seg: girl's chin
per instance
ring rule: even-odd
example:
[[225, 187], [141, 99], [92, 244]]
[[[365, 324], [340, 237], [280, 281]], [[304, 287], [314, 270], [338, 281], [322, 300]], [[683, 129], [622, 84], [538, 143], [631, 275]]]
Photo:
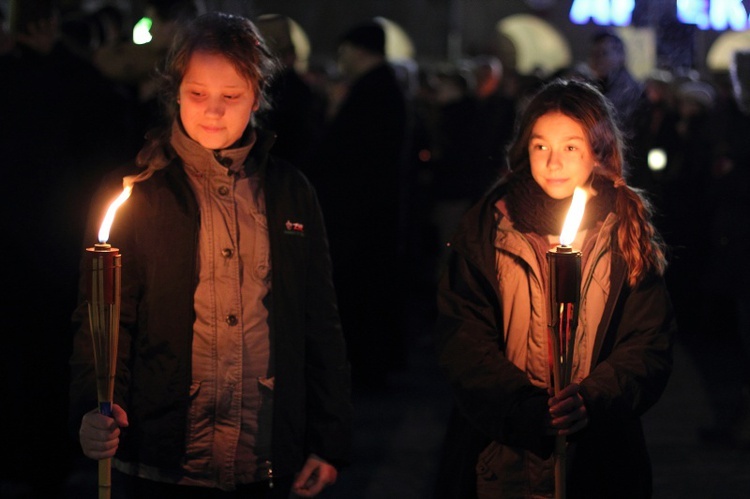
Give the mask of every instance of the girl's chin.
[[226, 142], [222, 140], [218, 140], [215, 138], [206, 138], [200, 137], [197, 141], [200, 145], [207, 149], [218, 150], [223, 149], [227, 147]]
[[545, 193], [550, 197], [557, 200], [560, 200], [568, 198], [572, 196], [574, 192], [567, 189], [552, 189], [548, 188], [544, 189]]

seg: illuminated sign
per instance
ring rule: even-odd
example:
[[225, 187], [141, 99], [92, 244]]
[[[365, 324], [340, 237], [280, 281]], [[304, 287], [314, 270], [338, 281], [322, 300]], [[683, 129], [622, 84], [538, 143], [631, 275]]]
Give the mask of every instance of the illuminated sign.
[[701, 29], [725, 30], [729, 28], [736, 31], [741, 31], [748, 28], [748, 14], [741, 0], [677, 0], [677, 17], [679, 21], [688, 24], [694, 24]]
[[572, 22], [578, 24], [585, 24], [590, 20], [599, 25], [603, 25], [628, 26], [631, 22], [633, 10], [635, 6], [635, 0], [574, 0], [570, 10], [569, 17]]
[[[675, 0], [677, 18], [681, 23], [694, 25], [703, 30], [711, 29], [719, 31], [730, 29], [737, 31], [742, 31], [750, 28], [748, 12], [741, 0]], [[576, 24], [585, 24], [590, 21], [598, 25], [607, 26], [629, 26], [632, 20], [632, 14], [635, 7], [635, 0], [574, 0], [569, 13], [570, 20]]]

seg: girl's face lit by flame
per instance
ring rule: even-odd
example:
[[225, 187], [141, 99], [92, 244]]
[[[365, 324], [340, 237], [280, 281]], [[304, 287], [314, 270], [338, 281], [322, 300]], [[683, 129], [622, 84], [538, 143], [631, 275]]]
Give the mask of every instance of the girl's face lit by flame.
[[575, 120], [559, 112], [550, 112], [539, 117], [533, 126], [528, 148], [532, 176], [546, 194], [555, 199], [563, 199], [572, 195], [575, 188], [583, 186], [591, 176], [595, 163], [595, 158], [583, 127]]
[[229, 147], [240, 139], [249, 123], [252, 114], [257, 108], [258, 101], [252, 86], [249, 81], [238, 72], [228, 59], [221, 55], [196, 51], [191, 57], [179, 89], [180, 117], [187, 135], [207, 149], [217, 150]]

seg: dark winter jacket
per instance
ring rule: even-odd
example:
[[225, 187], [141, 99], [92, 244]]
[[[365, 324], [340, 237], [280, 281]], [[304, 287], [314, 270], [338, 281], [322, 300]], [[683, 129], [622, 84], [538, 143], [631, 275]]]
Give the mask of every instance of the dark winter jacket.
[[[495, 237], [497, 225], [493, 207], [503, 192], [498, 189], [468, 212], [451, 244], [451, 259], [440, 283], [438, 296], [437, 351], [440, 364], [453, 390], [456, 404], [450, 420], [439, 476], [437, 498], [476, 498], [477, 473], [488, 473], [478, 456], [502, 460], [502, 454], [488, 455], [488, 448], [507, 446], [527, 456], [523, 470], [509, 470], [538, 483], [541, 475], [551, 473], [553, 437], [545, 436], [546, 390], [531, 383], [526, 374], [506, 357], [503, 329], [502, 304], [495, 265]], [[675, 328], [671, 305], [663, 278], [651, 275], [635, 288], [628, 287], [625, 278], [626, 268], [613, 240], [611, 248], [610, 290], [595, 337], [590, 373], [580, 384], [589, 419], [588, 427], [568, 438], [568, 498], [645, 498], [651, 495], [651, 468], [639, 417], [658, 400], [665, 387], [672, 368], [672, 344]], [[528, 486], [520, 484], [513, 497], [536, 497]]]
[[[128, 412], [130, 427], [124, 428], [116, 458], [124, 461], [137, 462], [165, 469], [177, 469], [184, 452], [191, 369], [193, 298], [197, 277], [196, 256], [200, 217], [198, 206], [179, 158], [150, 178], [135, 185], [131, 197], [118, 209], [109, 242], [122, 253], [122, 301], [115, 399]], [[331, 267], [324, 225], [315, 192], [304, 176], [287, 163], [267, 155], [269, 143], [259, 138], [245, 163], [248, 174], [258, 171], [263, 179], [271, 253], [273, 302], [269, 318], [275, 379], [273, 414], [273, 475], [286, 477], [298, 471], [308, 454], [315, 453], [336, 466], [345, 465], [349, 459], [351, 436], [351, 414], [349, 369], [331, 277]], [[97, 405], [86, 304], [83, 298], [74, 318], [80, 323], [71, 360], [71, 427], [76, 430], [83, 414]], [[107, 205], [122, 189], [122, 177], [130, 172], [117, 172], [110, 176], [95, 199], [87, 237], [90, 247], [96, 242], [96, 232]]]

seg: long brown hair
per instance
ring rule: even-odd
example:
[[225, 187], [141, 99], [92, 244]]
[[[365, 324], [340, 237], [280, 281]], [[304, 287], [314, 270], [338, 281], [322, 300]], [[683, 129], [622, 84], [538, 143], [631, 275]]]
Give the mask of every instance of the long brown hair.
[[615, 120], [615, 111], [605, 96], [592, 85], [584, 81], [558, 79], [544, 85], [523, 107], [517, 122], [515, 136], [509, 147], [507, 156], [509, 172], [505, 179], [524, 169], [530, 168], [528, 145], [532, 129], [537, 119], [550, 112], [559, 112], [575, 120], [583, 127], [596, 162], [593, 174], [611, 180], [616, 188], [615, 211], [618, 217], [616, 231], [619, 248], [628, 267], [628, 282], [632, 287], [642, 280], [649, 271], [663, 276], [666, 266], [666, 247], [661, 237], [651, 221], [653, 214], [651, 205], [645, 193], [641, 190], [627, 185], [625, 178], [624, 140]]

